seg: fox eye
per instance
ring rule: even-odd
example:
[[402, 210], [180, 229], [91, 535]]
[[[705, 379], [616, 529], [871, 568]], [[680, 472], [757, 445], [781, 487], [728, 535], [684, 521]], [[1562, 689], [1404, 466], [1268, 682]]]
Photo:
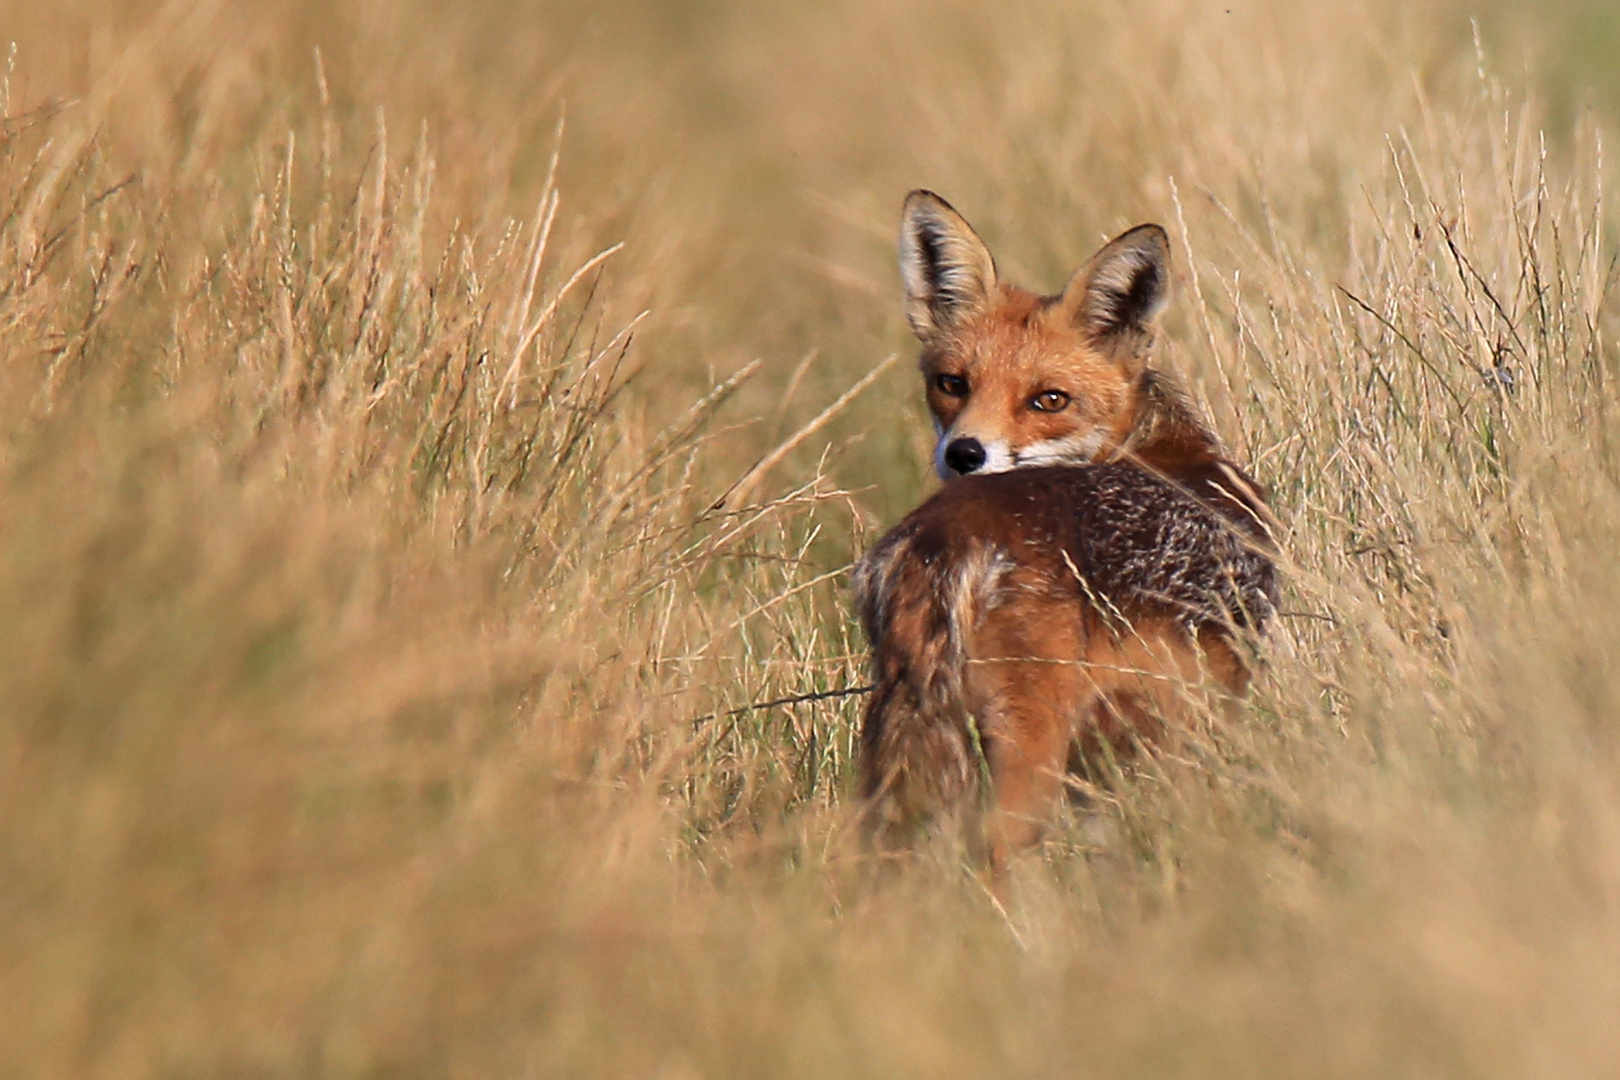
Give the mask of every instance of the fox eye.
[[1044, 412], [1055, 412], [1060, 411], [1068, 405], [1072, 399], [1068, 394], [1058, 390], [1046, 390], [1034, 396], [1029, 403], [1031, 408]]
[[936, 376], [934, 382], [937, 389], [942, 393], [950, 397], [965, 397], [968, 393], [968, 382], [964, 377], [952, 374], [941, 374]]

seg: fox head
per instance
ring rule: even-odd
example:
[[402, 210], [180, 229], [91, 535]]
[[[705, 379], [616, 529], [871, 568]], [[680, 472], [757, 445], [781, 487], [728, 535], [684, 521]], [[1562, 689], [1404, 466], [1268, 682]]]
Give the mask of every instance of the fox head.
[[999, 280], [994, 261], [982, 240], [951, 206], [932, 192], [916, 190], [905, 201], [900, 237], [900, 264], [906, 292], [906, 314], [923, 347], [920, 364], [938, 435], [934, 466], [942, 478], [1025, 466], [1092, 462], [1108, 456], [1130, 438], [1143, 392], [1148, 349], [1168, 292], [1168, 237], [1158, 225], [1141, 224], [1108, 243], [1081, 268], [1058, 296], [1042, 296]]

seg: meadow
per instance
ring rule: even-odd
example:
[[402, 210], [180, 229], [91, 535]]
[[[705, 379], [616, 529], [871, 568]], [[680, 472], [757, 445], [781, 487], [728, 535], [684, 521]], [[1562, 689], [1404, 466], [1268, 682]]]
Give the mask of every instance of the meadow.
[[[1612, 112], [1601, 47], [1620, 27], [1598, 4], [1064, 2], [627, 0], [1, 1], [0, 172], [0, 1074], [21, 1077], [1441, 1077], [1612, 1076], [1620, 1051], [1620, 410]], [[876, 861], [853, 834], [848, 796], [866, 649], [847, 596], [851, 560], [929, 490], [930, 441], [893, 261], [899, 203], [917, 185], [941, 191], [983, 232], [1009, 278], [1052, 291], [1110, 234], [1155, 219], [1172, 234], [1176, 285], [1157, 362], [1187, 381], [1235, 457], [1268, 485], [1284, 529], [1285, 596], [1255, 691], [1233, 720], [1208, 716], [1182, 751], [1124, 767], [1019, 867], [1005, 906], [952, 851]]]

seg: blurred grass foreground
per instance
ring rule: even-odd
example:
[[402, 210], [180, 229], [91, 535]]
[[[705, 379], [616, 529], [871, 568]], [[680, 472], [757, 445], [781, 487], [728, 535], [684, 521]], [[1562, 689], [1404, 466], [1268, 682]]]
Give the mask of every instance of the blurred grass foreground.
[[[777, 3], [75, 0], [0, 6], [10, 51], [0, 92], [0, 1065], [5, 1077], [1611, 1077], [1620, 1052], [1620, 357], [1616, 345], [1613, 124], [1580, 81], [1597, 10], [1395, 3]], [[1288, 594], [1260, 684], [1235, 721], [1205, 724], [1186, 753], [1126, 768], [1022, 867], [1004, 910], [948, 852], [877, 868], [850, 832], [845, 800], [858, 697], [748, 710], [750, 703], [859, 686], [864, 649], [846, 598], [848, 563], [924, 491], [929, 431], [910, 366], [891, 248], [900, 195], [921, 184], [946, 193], [986, 234], [1011, 277], [1052, 289], [1108, 234], [1155, 219], [1174, 236], [1177, 290], [1159, 360], [1193, 385], [1234, 454], [1269, 484], [1287, 529]]]

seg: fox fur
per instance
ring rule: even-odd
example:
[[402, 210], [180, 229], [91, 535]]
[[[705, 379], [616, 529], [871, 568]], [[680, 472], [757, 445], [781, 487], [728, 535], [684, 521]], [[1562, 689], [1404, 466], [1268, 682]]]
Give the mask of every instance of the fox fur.
[[940, 439], [935, 464], [947, 483], [876, 544], [855, 568], [856, 603], [872, 648], [874, 684], [860, 736], [860, 785], [869, 825], [880, 833], [923, 821], [978, 815], [993, 873], [1037, 837], [1075, 754], [1157, 740], [1185, 709], [1187, 687], [1207, 683], [1234, 697], [1247, 691], [1252, 640], [1263, 632], [1277, 604], [1271, 516], [1258, 485], [1220, 450], [1219, 441], [1172, 381], [1146, 364], [1168, 282], [1168, 240], [1161, 227], [1141, 225], [1103, 247], [1058, 295], [1044, 296], [1001, 282], [989, 252], [965, 220], [934, 194], [918, 191], [907, 198], [900, 239], [907, 315], [923, 346], [920, 363]]

